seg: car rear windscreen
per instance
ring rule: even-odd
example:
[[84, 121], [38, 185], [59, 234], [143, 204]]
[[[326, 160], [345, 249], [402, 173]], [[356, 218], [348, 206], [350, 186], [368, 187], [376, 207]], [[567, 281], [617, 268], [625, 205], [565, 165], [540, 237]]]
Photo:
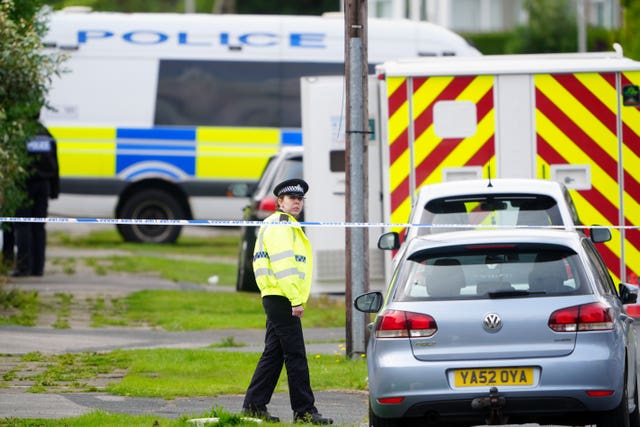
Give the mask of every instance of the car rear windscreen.
[[424, 208], [420, 222], [425, 227], [420, 227], [418, 235], [483, 227], [500, 226], [563, 226], [561, 215], [556, 200], [551, 197], [543, 195], [513, 194], [494, 194], [492, 195], [473, 195], [461, 197], [452, 197], [435, 199], [428, 202]]
[[440, 253], [432, 251], [414, 254], [405, 261], [396, 279], [402, 281], [394, 298], [401, 301], [419, 299], [502, 298], [550, 296], [569, 293], [576, 294], [591, 293], [586, 281], [577, 255], [571, 249], [549, 245], [517, 244], [508, 244], [458, 248]]

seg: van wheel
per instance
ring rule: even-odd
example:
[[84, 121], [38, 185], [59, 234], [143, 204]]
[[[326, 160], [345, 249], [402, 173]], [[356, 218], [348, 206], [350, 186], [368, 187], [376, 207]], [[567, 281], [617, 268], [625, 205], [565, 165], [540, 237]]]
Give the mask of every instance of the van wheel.
[[[159, 190], [149, 190], [136, 193], [127, 199], [120, 210], [119, 217], [123, 219], [157, 219], [161, 220], [176, 219], [184, 219], [186, 215], [181, 205], [176, 199], [166, 192]], [[117, 229], [125, 241], [130, 242], [159, 243], [174, 243], [180, 234], [182, 226], [154, 225], [124, 224], [118, 224]]]

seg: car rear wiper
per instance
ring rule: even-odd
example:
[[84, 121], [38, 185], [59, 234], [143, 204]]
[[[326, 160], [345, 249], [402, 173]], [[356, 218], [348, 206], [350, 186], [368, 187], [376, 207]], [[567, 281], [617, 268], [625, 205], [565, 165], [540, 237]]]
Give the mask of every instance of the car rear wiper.
[[543, 295], [547, 293], [543, 291], [538, 291], [516, 290], [503, 290], [501, 291], [496, 291], [488, 292], [489, 298], [503, 298], [518, 297], [534, 295]]

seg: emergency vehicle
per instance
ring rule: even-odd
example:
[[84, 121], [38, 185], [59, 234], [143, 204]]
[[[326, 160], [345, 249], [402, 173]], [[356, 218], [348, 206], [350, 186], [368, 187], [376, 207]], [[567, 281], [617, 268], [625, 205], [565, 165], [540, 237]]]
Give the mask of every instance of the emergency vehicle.
[[[119, 13], [62, 11], [51, 13], [44, 46], [69, 52], [66, 71], [53, 81], [48, 100], [54, 110], [44, 110], [41, 117], [58, 142], [62, 196], [51, 204], [50, 211], [55, 216], [137, 219], [239, 219], [246, 199], [225, 198], [230, 184], [255, 186], [268, 158], [283, 145], [301, 145], [299, 77], [310, 74], [342, 74], [344, 69], [344, 19], [340, 16], [281, 16]], [[463, 38], [441, 27], [426, 22], [370, 19], [368, 53], [371, 65], [398, 56], [480, 55]], [[172, 242], [179, 236], [179, 226], [118, 224], [119, 231], [127, 241]]]
[[[426, 58], [388, 61], [376, 67], [376, 84], [370, 80], [369, 110], [376, 134], [368, 146], [369, 223], [406, 224], [418, 190], [423, 185], [440, 182], [482, 178], [533, 178], [560, 181], [569, 189], [583, 224], [610, 226], [613, 239], [597, 246], [616, 280], [637, 284], [640, 271], [640, 163], [640, 113], [639, 109], [640, 63], [624, 57], [620, 47], [615, 52], [593, 53], [485, 56], [473, 58]], [[344, 115], [344, 102], [337, 95], [332, 99], [327, 85], [341, 86], [337, 77], [318, 91], [313, 90], [323, 80], [302, 78], [304, 139], [315, 134], [331, 142], [325, 145], [325, 151], [344, 150], [344, 127], [339, 131]], [[319, 178], [330, 186], [333, 200], [323, 199], [318, 205], [310, 192], [305, 208], [305, 220], [316, 221], [329, 215], [332, 221], [344, 221], [344, 172], [331, 171], [331, 154], [321, 154], [317, 144], [304, 145], [319, 161], [305, 162], [305, 178], [313, 185]], [[344, 267], [344, 242], [340, 237], [311, 229], [307, 233], [317, 249], [318, 279], [329, 272], [337, 279]], [[390, 274], [391, 259], [375, 253], [375, 239], [381, 230], [371, 229], [370, 276], [371, 288], [380, 288], [384, 276]], [[324, 117], [306, 121], [315, 108], [324, 108]], [[326, 283], [338, 284], [327, 277]], [[402, 231], [400, 225], [390, 230]]]

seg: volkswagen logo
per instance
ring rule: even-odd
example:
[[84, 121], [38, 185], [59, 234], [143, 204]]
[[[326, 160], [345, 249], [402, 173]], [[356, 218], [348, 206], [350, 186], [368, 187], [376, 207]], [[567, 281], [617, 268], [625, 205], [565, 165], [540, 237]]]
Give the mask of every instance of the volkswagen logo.
[[489, 313], [484, 316], [483, 325], [484, 329], [488, 332], [495, 332], [499, 331], [502, 327], [502, 321], [499, 315], [495, 313]]

